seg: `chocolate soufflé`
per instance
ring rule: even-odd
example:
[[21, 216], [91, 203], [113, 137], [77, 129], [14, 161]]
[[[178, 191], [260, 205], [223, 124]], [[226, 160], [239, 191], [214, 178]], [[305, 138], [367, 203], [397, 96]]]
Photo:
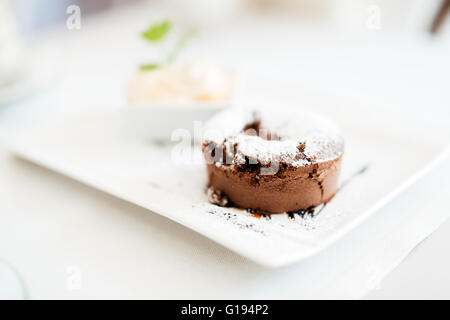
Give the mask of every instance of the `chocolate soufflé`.
[[206, 125], [202, 149], [206, 161], [209, 184], [208, 197], [211, 202], [223, 206], [235, 206], [264, 213], [273, 213], [292, 212], [309, 209], [328, 201], [334, 196], [338, 188], [338, 181], [344, 148], [343, 139], [335, 124], [326, 118], [295, 108], [264, 108], [251, 110], [241, 109], [229, 109], [213, 117]]

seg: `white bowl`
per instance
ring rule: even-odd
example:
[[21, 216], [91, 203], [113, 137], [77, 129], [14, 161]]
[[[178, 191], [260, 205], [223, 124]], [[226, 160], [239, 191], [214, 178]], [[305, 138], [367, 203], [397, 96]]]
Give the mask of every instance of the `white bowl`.
[[[229, 107], [232, 102], [224, 103], [219, 103], [205, 102], [203, 103], [181, 104], [177, 103], [169, 104], [160, 104], [130, 105], [122, 108], [121, 114], [125, 128], [139, 137], [165, 142], [176, 139], [176, 134], [182, 132], [188, 132], [194, 139], [194, 125], [202, 126], [206, 120], [215, 114]], [[180, 129], [186, 131], [176, 131]]]

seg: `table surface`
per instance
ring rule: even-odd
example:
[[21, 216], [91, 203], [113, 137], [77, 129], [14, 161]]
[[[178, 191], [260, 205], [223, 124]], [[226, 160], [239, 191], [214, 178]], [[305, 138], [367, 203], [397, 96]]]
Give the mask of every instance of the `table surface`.
[[[186, 289], [180, 289], [180, 284], [189, 287], [194, 298], [212, 297], [204, 279], [217, 282], [217, 274], [221, 272], [228, 281], [219, 281], [220, 286], [212, 296], [217, 298], [234, 296], [247, 298], [260, 297], [257, 293], [265, 288], [262, 283], [270, 281], [272, 290], [265, 297], [280, 297], [281, 285], [288, 285], [290, 274], [295, 273], [295, 266], [275, 271], [262, 268], [175, 223], [157, 215], [150, 215], [143, 209], [110, 196], [13, 156], [0, 146], [0, 256], [14, 266], [26, 281], [32, 297], [150, 297], [169, 298], [190, 296]], [[345, 36], [312, 31], [310, 27], [294, 28], [286, 22], [269, 25], [256, 19], [251, 24], [247, 21], [237, 22], [233, 27], [204, 32], [182, 58], [187, 59], [201, 54], [228, 65], [240, 65], [249, 77], [280, 79], [271, 89], [325, 91], [368, 101], [382, 112], [403, 115], [407, 121], [445, 141], [450, 137], [450, 60], [450, 44], [448, 39], [409, 38], [368, 33], [362, 41], [361, 35]], [[148, 50], [135, 35], [147, 21], [139, 11], [133, 9], [125, 12], [114, 12], [90, 19], [79, 31], [56, 30], [42, 36], [35, 49], [56, 72], [55, 78], [41, 91], [0, 109], [0, 137], [6, 142], [15, 134], [37, 124], [94, 107], [116, 108], [125, 103], [123, 86], [138, 61], [145, 60]], [[447, 221], [412, 252], [367, 298], [450, 298], [450, 277], [447, 273], [450, 259], [446, 253], [450, 245], [450, 222]], [[431, 186], [446, 187], [442, 182], [450, 180], [450, 170], [448, 165], [440, 174], [435, 174], [428, 182]], [[427, 194], [421, 202], [436, 202], [437, 210], [450, 212], [450, 205]], [[133, 242], [153, 242], [149, 253], [141, 247], [134, 248], [124, 244]], [[77, 277], [83, 273], [83, 288], [82, 292], [66, 289], [77, 285]], [[127, 273], [127, 283], [119, 283], [111, 276], [120, 272]], [[122, 239], [121, 228], [133, 230], [131, 239]], [[171, 279], [164, 290], [154, 282], [158, 279]], [[158, 277], [141, 278], [148, 272], [157, 273]], [[186, 268], [181, 275], [176, 264], [184, 264]], [[153, 286], [160, 291], [149, 294], [147, 290]], [[74, 237], [82, 228], [84, 238]], [[450, 188], [438, 193], [450, 196]], [[244, 275], [249, 280], [244, 284], [239, 283]], [[236, 46], [242, 49], [238, 52], [228, 49]], [[127, 15], [140, 18], [126, 19]], [[84, 264], [87, 257], [92, 263]]]

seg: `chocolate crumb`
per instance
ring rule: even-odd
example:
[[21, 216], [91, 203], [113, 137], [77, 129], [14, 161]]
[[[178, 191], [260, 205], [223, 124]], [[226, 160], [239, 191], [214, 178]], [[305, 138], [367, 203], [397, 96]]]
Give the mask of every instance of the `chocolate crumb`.
[[[312, 217], [313, 217], [316, 215], [314, 214], [316, 207], [311, 206], [306, 209], [301, 209], [297, 211], [290, 212], [286, 212], [286, 213], [290, 219], [294, 220], [296, 215], [300, 216], [302, 218], [306, 218], [304, 217], [308, 215]], [[320, 209], [319, 213], [321, 211]]]
[[220, 191], [213, 189], [215, 188], [209, 187], [207, 190], [207, 194], [209, 202], [216, 204], [224, 207], [231, 203], [230, 202], [227, 196], [225, 195]]
[[306, 145], [306, 142], [303, 142], [297, 146], [297, 149], [302, 153], [304, 153]]

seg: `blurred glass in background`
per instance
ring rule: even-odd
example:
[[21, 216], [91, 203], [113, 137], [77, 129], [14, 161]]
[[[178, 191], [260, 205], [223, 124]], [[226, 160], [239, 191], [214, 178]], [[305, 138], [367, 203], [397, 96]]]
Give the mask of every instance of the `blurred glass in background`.
[[[67, 17], [66, 9], [71, 5], [78, 5], [83, 10], [83, 14], [89, 14], [101, 12], [112, 8], [118, 5], [124, 5], [140, 1], [138, 0], [62, 0], [16, 0], [11, 2], [16, 13], [22, 32], [27, 35], [44, 30], [56, 24], [63, 23]], [[10, 0], [1, 0], [7, 2]]]
[[0, 4], [0, 85], [6, 85], [14, 80], [19, 76], [19, 72], [18, 68], [20, 59], [20, 53], [22, 49], [22, 44], [19, 35], [15, 18], [9, 1], [1, 1]]

